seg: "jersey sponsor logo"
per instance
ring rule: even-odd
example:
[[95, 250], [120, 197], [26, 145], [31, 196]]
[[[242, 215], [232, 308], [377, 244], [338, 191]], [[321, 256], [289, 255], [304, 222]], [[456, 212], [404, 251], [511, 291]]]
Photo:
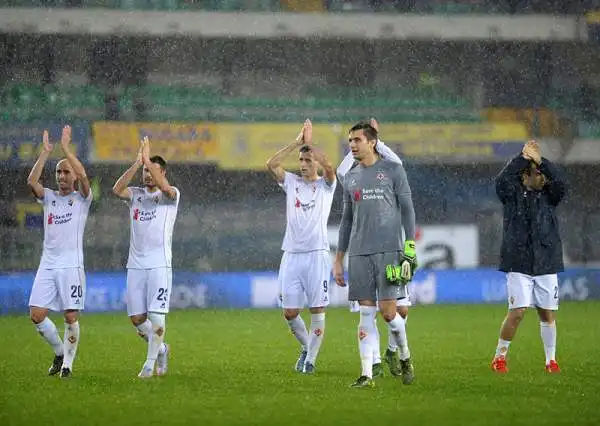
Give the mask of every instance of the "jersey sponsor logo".
[[386, 175], [382, 172], [378, 172], [376, 176], [376, 178], [380, 181], [384, 181], [382, 180], [386, 179]]
[[297, 208], [303, 208], [301, 209], [305, 212], [314, 208], [315, 208], [316, 204], [314, 200], [311, 200], [311, 201], [307, 203], [303, 203], [297, 198], [296, 197], [295, 206]]
[[133, 220], [136, 221], [145, 222], [154, 220], [157, 216], [156, 209], [149, 211], [145, 211], [138, 208], [136, 208], [133, 212]]
[[361, 188], [363, 189], [358, 189], [354, 191], [353, 196], [355, 202], [363, 200], [382, 200], [386, 197], [384, 197], [385, 190], [380, 188], [376, 188], [372, 189], [368, 188]]
[[48, 215], [48, 219], [47, 221], [48, 225], [58, 225], [67, 223], [71, 221], [72, 219], [73, 214], [69, 212], [65, 214], [59, 215], [51, 213]]
[[73, 206], [74, 202], [74, 201], [73, 199], [69, 199], [68, 204], [69, 206]]

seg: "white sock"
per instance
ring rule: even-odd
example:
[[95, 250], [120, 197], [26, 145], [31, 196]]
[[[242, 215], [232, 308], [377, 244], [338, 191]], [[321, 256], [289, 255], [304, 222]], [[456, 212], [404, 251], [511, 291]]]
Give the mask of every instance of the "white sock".
[[165, 318], [165, 314], [153, 313], [149, 313], [148, 318], [152, 325], [152, 331], [149, 335], [147, 357], [144, 367], [153, 370], [155, 365], [156, 360], [163, 342], [166, 329]]
[[400, 360], [405, 360], [410, 358], [410, 351], [408, 346], [407, 337], [404, 318], [396, 312], [394, 319], [388, 323], [390, 335], [393, 339], [398, 347], [400, 352], [399, 355]]
[[511, 342], [499, 338], [497, 347], [495, 355], [495, 358], [502, 356], [506, 357], [509, 347]]
[[388, 327], [388, 344], [387, 349], [392, 352], [396, 352], [398, 348], [395, 337], [394, 336], [391, 328]]
[[80, 329], [78, 321], [71, 324], [65, 323], [64, 340], [64, 358], [62, 368], [68, 368], [72, 370], [73, 363], [76, 353], [79, 342], [80, 333]]
[[361, 375], [372, 379], [373, 350], [375, 335], [375, 323], [376, 307], [372, 306], [360, 306], [360, 321], [358, 329], [359, 349], [361, 360], [362, 371]]
[[35, 326], [40, 335], [50, 344], [54, 351], [56, 356], [61, 356], [64, 354], [64, 350], [63, 343], [59, 336], [58, 331], [53, 321], [46, 317], [43, 321], [38, 324], [35, 324]]
[[308, 351], [306, 361], [314, 365], [319, 352], [319, 350], [323, 340], [325, 328], [325, 313], [311, 314], [310, 335], [308, 341]]
[[[147, 319], [143, 323], [135, 327], [138, 331], [138, 335], [147, 343], [149, 342], [149, 337], [152, 333], [152, 323]], [[163, 342], [160, 347], [159, 352], [162, 356], [166, 350], [166, 345], [163, 340]]]
[[301, 345], [303, 350], [307, 350], [308, 344], [308, 333], [305, 324], [300, 315], [291, 320], [287, 321], [291, 331]]
[[380, 342], [380, 334], [378, 329], [376, 317], [374, 320], [374, 330], [375, 332], [373, 348], [373, 364], [377, 364], [381, 363]]
[[551, 360], [555, 360], [556, 344], [556, 338], [557, 334], [555, 322], [551, 323], [544, 322], [540, 322], [540, 326], [541, 336], [544, 347], [546, 362], [546, 366]]

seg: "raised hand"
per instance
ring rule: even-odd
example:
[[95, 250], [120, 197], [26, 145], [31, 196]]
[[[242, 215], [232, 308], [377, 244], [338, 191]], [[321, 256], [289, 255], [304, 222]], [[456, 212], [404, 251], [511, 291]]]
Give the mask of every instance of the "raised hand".
[[61, 138], [61, 147], [66, 154], [69, 150], [69, 146], [71, 142], [71, 137], [72, 133], [71, 126], [67, 125], [63, 127]]
[[295, 144], [298, 146], [300, 146], [304, 144], [304, 126], [300, 131], [295, 140]]
[[43, 145], [43, 151], [48, 153], [52, 152], [52, 151], [54, 147], [50, 142], [49, 139], [49, 135], [48, 130], [44, 130], [43, 135], [43, 142], [42, 147]]
[[312, 122], [308, 119], [306, 119], [304, 123], [303, 130], [303, 135], [304, 143], [307, 145], [312, 145], [312, 130], [313, 130], [312, 126]]
[[146, 136], [145, 135], [141, 142], [141, 147], [140, 149], [142, 162], [147, 164], [150, 160], [150, 142], [148, 137]]
[[143, 149], [143, 141], [144, 140], [140, 141], [140, 147], [137, 154], [136, 160], [136, 164], [142, 165], [143, 163], [142, 153]]
[[538, 164], [542, 163], [541, 162], [541, 149], [538, 143], [534, 140], [530, 140], [524, 145], [522, 152], [524, 158], [531, 160]]
[[375, 118], [371, 118], [369, 122], [370, 125], [378, 132], [379, 132], [379, 125], [376, 119]]

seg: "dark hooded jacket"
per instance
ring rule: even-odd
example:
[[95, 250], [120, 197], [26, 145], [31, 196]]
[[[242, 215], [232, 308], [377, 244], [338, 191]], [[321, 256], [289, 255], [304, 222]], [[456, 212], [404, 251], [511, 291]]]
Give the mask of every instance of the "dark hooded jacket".
[[566, 180], [558, 168], [548, 160], [543, 158], [538, 170], [545, 176], [547, 181], [542, 190], [538, 191], [528, 190], [522, 182], [522, 174], [530, 165], [530, 161], [519, 155], [511, 160], [495, 179], [496, 193], [503, 205], [503, 237], [501, 251], [500, 270], [506, 272], [517, 272], [533, 276], [557, 273], [564, 270], [562, 245], [556, 212], [556, 208], [566, 195]]

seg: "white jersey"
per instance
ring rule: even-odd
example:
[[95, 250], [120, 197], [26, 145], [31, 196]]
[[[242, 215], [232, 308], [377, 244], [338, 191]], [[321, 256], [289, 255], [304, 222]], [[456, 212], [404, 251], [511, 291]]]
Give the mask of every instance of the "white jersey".
[[84, 268], [83, 252], [83, 234], [93, 196], [91, 190], [88, 197], [84, 198], [80, 192], [75, 191], [67, 195], [61, 195], [56, 191], [44, 187], [44, 198], [36, 200], [43, 205], [44, 219], [44, 232], [43, 251], [39, 269]]
[[286, 193], [286, 230], [281, 250], [288, 252], [306, 252], [318, 250], [329, 250], [329, 245], [327, 229], [327, 224], [336, 186], [336, 180], [330, 186], [322, 177], [313, 182], [308, 182], [299, 176], [285, 171], [284, 182], [279, 184]]
[[[402, 161], [398, 155], [391, 149], [380, 140], [378, 140], [376, 146], [376, 150], [381, 156], [383, 158], [392, 162], [397, 163], [403, 165]], [[342, 181], [347, 172], [351, 169], [356, 160], [355, 161], [353, 157], [352, 152], [348, 152], [338, 167], [336, 172], [340, 181]]]
[[136, 269], [149, 269], [172, 266], [172, 236], [177, 213], [180, 196], [179, 190], [173, 187], [176, 192], [176, 197], [173, 201], [167, 197], [159, 190], [150, 193], [146, 188], [128, 187], [131, 197], [128, 203], [130, 207], [130, 247], [127, 268]]

